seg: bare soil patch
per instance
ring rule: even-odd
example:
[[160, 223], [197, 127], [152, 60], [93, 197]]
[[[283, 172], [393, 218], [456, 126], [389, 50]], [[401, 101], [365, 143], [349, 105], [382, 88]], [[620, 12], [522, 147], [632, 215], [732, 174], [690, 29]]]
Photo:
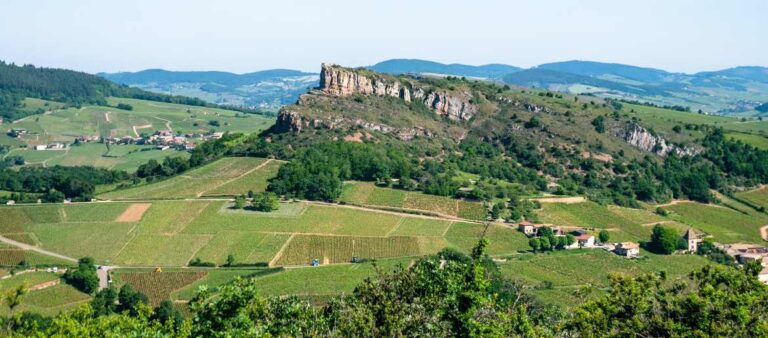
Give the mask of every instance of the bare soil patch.
[[562, 203], [566, 204], [581, 203], [586, 201], [585, 197], [579, 196], [574, 196], [570, 197], [558, 197], [542, 198], [538, 198], [532, 199], [542, 203]]
[[39, 290], [54, 286], [60, 284], [61, 279], [58, 279], [54, 280], [42, 283], [29, 287], [29, 291], [32, 291]]
[[146, 211], [151, 205], [150, 203], [138, 203], [136, 204], [132, 204], [120, 215], [116, 218], [115, 222], [136, 222], [140, 221], [143, 215]]

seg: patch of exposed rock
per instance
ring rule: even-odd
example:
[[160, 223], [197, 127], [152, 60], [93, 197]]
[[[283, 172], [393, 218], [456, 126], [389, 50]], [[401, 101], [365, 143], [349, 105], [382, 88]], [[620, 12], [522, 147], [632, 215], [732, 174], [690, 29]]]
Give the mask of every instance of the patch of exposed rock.
[[645, 128], [635, 123], [629, 123], [623, 133], [623, 135], [618, 135], [631, 145], [644, 151], [654, 153], [661, 156], [665, 156], [671, 153], [673, 153], [679, 156], [692, 156], [698, 153], [696, 149], [688, 147], [680, 147], [670, 143], [660, 136], [653, 134]]
[[535, 113], [543, 112], [548, 113], [552, 112], [549, 107], [543, 106], [528, 102], [524, 102], [519, 100], [514, 100], [504, 96], [498, 96], [496, 99], [504, 103], [510, 104], [517, 108], [524, 109], [530, 112]]
[[478, 111], [477, 106], [471, 102], [472, 97], [471, 93], [465, 92], [456, 94], [438, 90], [434, 91], [428, 90], [412, 84], [404, 84], [396, 80], [378, 77], [332, 65], [323, 64], [320, 77], [320, 89], [324, 94], [338, 96], [347, 96], [357, 94], [397, 97], [407, 102], [417, 100], [423, 103], [438, 114], [457, 121], [466, 121], [472, 118]]
[[325, 119], [313, 118], [303, 118], [300, 113], [283, 108], [280, 112], [276, 123], [272, 130], [279, 132], [300, 132], [304, 129], [310, 128], [315, 129], [350, 129], [356, 127], [360, 127], [367, 130], [392, 135], [403, 141], [408, 141], [418, 136], [425, 137], [433, 137], [432, 132], [422, 127], [404, 128], [397, 128], [385, 124], [369, 122], [358, 118], [354, 119], [340, 116]]

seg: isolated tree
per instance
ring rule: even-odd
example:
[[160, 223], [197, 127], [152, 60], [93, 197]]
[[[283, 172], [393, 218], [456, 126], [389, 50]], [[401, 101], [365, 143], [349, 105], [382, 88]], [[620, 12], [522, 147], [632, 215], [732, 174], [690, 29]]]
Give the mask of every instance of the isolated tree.
[[679, 236], [676, 230], [671, 228], [665, 227], [657, 223], [652, 230], [651, 240], [649, 244], [649, 249], [654, 252], [660, 254], [671, 254], [677, 249]]
[[264, 192], [255, 194], [252, 203], [253, 208], [258, 211], [267, 212], [273, 211], [279, 209], [279, 200], [276, 194], [271, 192]]
[[606, 243], [609, 241], [610, 237], [610, 235], [608, 231], [606, 230], [601, 230], [598, 235], [598, 239], [599, 239], [601, 243]]
[[604, 133], [605, 131], [605, 118], [601, 115], [594, 118], [591, 122], [595, 129], [598, 133]]
[[229, 267], [234, 266], [235, 262], [235, 257], [231, 254], [229, 254], [226, 259], [226, 261], [225, 265]]
[[98, 290], [99, 280], [96, 270], [94, 259], [89, 257], [85, 257], [78, 260], [78, 268], [74, 269], [68, 269], [63, 278], [66, 282], [84, 293], [91, 294]]

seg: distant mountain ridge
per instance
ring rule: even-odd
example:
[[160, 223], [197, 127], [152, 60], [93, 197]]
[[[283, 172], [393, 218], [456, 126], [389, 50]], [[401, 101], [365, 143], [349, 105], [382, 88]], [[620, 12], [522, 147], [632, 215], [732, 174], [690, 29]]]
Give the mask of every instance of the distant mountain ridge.
[[[395, 75], [409, 74], [414, 75], [455, 76], [482, 79], [527, 87], [533, 87], [575, 94], [584, 94], [649, 102], [661, 105], [689, 107], [693, 110], [727, 114], [734, 113], [756, 114], [754, 108], [768, 101], [768, 67], [746, 66], [691, 74], [671, 72], [659, 69], [622, 64], [575, 60], [542, 64], [528, 69], [502, 64], [491, 64], [476, 66], [456, 63], [449, 64], [417, 59], [390, 59], [363, 68], [380, 73]], [[99, 75], [116, 82], [155, 92], [196, 97], [213, 103], [276, 110], [284, 105], [294, 103], [303, 92], [318, 85], [319, 74], [286, 69], [275, 69], [243, 74], [213, 71], [185, 72], [151, 69], [133, 73], [100, 73]]]
[[217, 71], [171, 71], [160, 69], [149, 69], [137, 72], [101, 73], [97, 75], [115, 82], [158, 93], [182, 95], [194, 97], [217, 104], [265, 109], [274, 111], [286, 104], [293, 103], [300, 94], [317, 85], [318, 74], [286, 69], [274, 69], [242, 74]]
[[521, 68], [513, 66], [501, 64], [489, 64], [477, 66], [458, 64], [445, 64], [431, 61], [415, 59], [390, 59], [365, 68], [381, 73], [394, 74], [422, 74], [426, 73], [452, 75], [495, 79], [499, 79], [505, 75], [521, 70]]
[[107, 73], [99, 73], [98, 75], [119, 83], [131, 85], [151, 82], [160, 83], [193, 82], [215, 82], [227, 85], [242, 85], [276, 78], [300, 76], [317, 75], [314, 73], [309, 73], [295, 70], [283, 69], [274, 69], [242, 74], [218, 71], [171, 71], [160, 69], [148, 69], [143, 71], [133, 72]]

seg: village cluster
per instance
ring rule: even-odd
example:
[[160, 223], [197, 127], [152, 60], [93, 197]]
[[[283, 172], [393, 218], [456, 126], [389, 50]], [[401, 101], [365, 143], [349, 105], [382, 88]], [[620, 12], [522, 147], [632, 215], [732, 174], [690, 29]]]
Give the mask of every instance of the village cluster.
[[[101, 143], [120, 145], [126, 145], [130, 144], [141, 145], [152, 145], [156, 147], [160, 150], [174, 149], [179, 150], [191, 150], [195, 149], [197, 142], [212, 139], [218, 139], [223, 136], [223, 132], [218, 132], [212, 131], [205, 133], [189, 133], [182, 135], [174, 133], [172, 130], [161, 130], [147, 136], [131, 137], [132, 136], [115, 137], [103, 137], [95, 135], [84, 135], [78, 136], [75, 140], [75, 144], [96, 142]], [[64, 150], [69, 146], [61, 143], [52, 143], [36, 145], [32, 149], [39, 150]], [[26, 130], [22, 128], [13, 128], [6, 133], [13, 138], [19, 138], [27, 134]]]
[[[603, 249], [614, 253], [620, 256], [630, 258], [637, 258], [640, 254], [640, 244], [636, 242], [602, 243], [594, 236], [588, 233], [586, 229], [578, 228], [568, 228], [569, 232], [563, 227], [545, 224], [536, 224], [527, 221], [523, 221], [518, 224], [518, 230], [531, 238], [536, 238], [540, 236], [542, 229], [547, 228], [551, 230], [555, 237], [563, 237], [569, 234], [573, 236], [575, 240], [572, 244], [564, 246], [564, 249]], [[724, 244], [714, 243], [716, 247], [732, 257], [740, 264], [745, 264], [749, 262], [760, 261], [763, 268], [758, 277], [760, 281], [768, 284], [768, 247], [752, 244]], [[696, 253], [700, 244], [704, 239], [692, 229], [689, 228], [682, 236], [688, 246], [685, 252], [692, 253]]]
[[580, 248], [591, 249], [603, 249], [614, 252], [618, 255], [631, 258], [639, 256], [639, 243], [630, 242], [614, 243], [602, 243], [597, 240], [596, 237], [588, 233], [586, 229], [578, 228], [571, 229], [567, 233], [562, 227], [542, 224], [536, 224], [526, 221], [518, 223], [518, 230], [529, 237], [538, 237], [540, 232], [543, 228], [547, 228], [551, 229], [555, 237], [564, 237], [570, 234], [574, 236], [575, 241], [571, 244], [564, 247], [566, 249], [576, 249]]

